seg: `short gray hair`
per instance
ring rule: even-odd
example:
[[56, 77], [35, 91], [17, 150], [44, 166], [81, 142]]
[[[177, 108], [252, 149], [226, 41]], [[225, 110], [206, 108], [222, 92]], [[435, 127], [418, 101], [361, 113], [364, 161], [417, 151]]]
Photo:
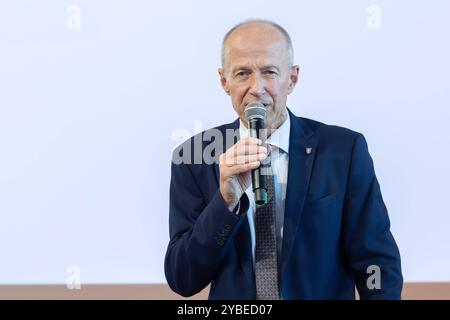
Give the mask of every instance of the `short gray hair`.
[[244, 26], [251, 24], [259, 23], [269, 25], [280, 31], [284, 38], [287, 46], [288, 56], [288, 61], [289, 67], [293, 67], [293, 55], [294, 55], [292, 43], [289, 33], [280, 25], [272, 21], [264, 19], [249, 19], [239, 23], [230, 29], [223, 38], [221, 52], [221, 57], [222, 67], [224, 67], [225, 59], [225, 52], [226, 42], [230, 35], [237, 29]]

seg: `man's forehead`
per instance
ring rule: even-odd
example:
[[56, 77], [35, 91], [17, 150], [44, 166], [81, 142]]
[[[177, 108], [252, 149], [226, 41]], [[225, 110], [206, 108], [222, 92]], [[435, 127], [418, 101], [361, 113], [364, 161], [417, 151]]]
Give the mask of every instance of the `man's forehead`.
[[284, 63], [287, 58], [287, 53], [284, 47], [275, 46], [259, 47], [246, 46], [242, 47], [236, 46], [230, 46], [228, 49], [227, 60], [227, 64], [234, 69], [238, 67], [250, 67], [255, 65], [255, 63], [259, 67], [263, 67], [271, 65], [279, 67], [280, 65]]
[[279, 54], [275, 54], [271, 52], [261, 52], [260, 54], [248, 55], [229, 55], [228, 62], [229, 66], [234, 69], [239, 68], [250, 68], [256, 66], [260, 68], [264, 68], [273, 66], [278, 67], [283, 64], [286, 57]]
[[268, 39], [260, 35], [255, 37], [237, 37], [234, 41], [234, 39], [227, 44], [227, 48], [229, 52], [236, 52], [238, 53], [250, 51], [267, 52], [267, 53], [272, 52], [281, 51], [279, 52], [287, 51], [286, 45], [283, 39]]

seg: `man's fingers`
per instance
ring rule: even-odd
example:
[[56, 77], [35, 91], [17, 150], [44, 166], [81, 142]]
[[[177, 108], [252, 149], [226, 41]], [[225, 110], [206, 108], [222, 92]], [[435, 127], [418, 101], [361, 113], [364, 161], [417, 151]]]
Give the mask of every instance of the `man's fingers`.
[[267, 154], [265, 153], [257, 153], [259, 154], [243, 155], [239, 155], [235, 157], [226, 157], [224, 160], [223, 164], [227, 166], [231, 166], [249, 163], [252, 162], [261, 161], [267, 158]]
[[228, 159], [232, 159], [230, 160], [231, 162], [233, 158], [243, 155], [265, 154], [267, 155], [267, 148], [263, 146], [253, 145], [235, 145], [235, 146], [231, 148], [225, 153], [225, 157]]
[[238, 146], [234, 149], [229, 149], [226, 153], [221, 155], [219, 159], [221, 164], [224, 164], [229, 166], [237, 164], [243, 164], [247, 162], [251, 162], [259, 160], [263, 160], [267, 158], [267, 148], [260, 146]]
[[227, 167], [225, 174], [225, 178], [242, 173], [254, 169], [258, 168], [260, 165], [260, 161], [256, 161], [254, 162], [247, 163], [245, 164], [241, 164], [229, 167]]
[[236, 155], [254, 154], [259, 153], [266, 153], [267, 155], [267, 149], [265, 146], [251, 145], [240, 145], [236, 147]]
[[255, 150], [258, 150], [258, 145], [259, 147], [262, 143], [263, 142], [259, 139], [251, 137], [247, 137], [238, 141], [230, 150], [235, 155], [241, 154], [245, 154], [246, 150], [253, 153], [256, 153]]
[[246, 138], [241, 139], [236, 143], [238, 144], [249, 145], [253, 144], [260, 145], [262, 144], [262, 141], [260, 139], [252, 137], [248, 137]]
[[267, 153], [268, 151], [266, 147], [261, 145], [261, 140], [256, 138], [249, 137], [240, 140], [233, 146], [220, 156], [219, 161], [221, 165], [224, 165], [229, 167], [237, 165], [246, 164], [252, 162], [261, 161], [267, 158]]

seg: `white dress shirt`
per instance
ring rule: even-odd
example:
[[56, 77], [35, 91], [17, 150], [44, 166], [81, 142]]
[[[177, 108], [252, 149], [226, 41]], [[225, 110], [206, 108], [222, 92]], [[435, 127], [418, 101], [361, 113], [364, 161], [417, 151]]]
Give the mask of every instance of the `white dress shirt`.
[[[277, 251], [280, 262], [281, 260], [281, 247], [283, 235], [284, 216], [288, 173], [290, 126], [290, 120], [288, 112], [287, 117], [277, 130], [276, 129], [266, 141], [267, 144], [270, 149], [271, 167], [273, 173], [276, 205], [276, 224], [277, 246]], [[253, 266], [255, 261], [255, 248], [256, 244], [255, 231], [255, 217], [256, 207], [252, 185], [244, 192], [247, 194], [249, 201], [249, 207], [247, 214], [250, 230], [253, 261]], [[248, 128], [246, 128], [243, 124], [240, 120], [239, 134], [241, 139], [249, 136]]]

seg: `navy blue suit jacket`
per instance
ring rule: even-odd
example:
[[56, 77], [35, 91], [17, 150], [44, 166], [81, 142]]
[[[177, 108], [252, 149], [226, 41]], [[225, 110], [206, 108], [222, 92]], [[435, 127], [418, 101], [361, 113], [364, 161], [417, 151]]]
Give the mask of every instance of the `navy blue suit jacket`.
[[[291, 119], [287, 192], [280, 276], [281, 291], [283, 299], [355, 299], [355, 284], [362, 299], [399, 299], [403, 283], [399, 252], [390, 230], [390, 223], [365, 139], [362, 134], [346, 129], [295, 116], [289, 111]], [[190, 296], [197, 293], [210, 284], [209, 299], [256, 299], [256, 294], [248, 220], [245, 214], [237, 215], [229, 211], [219, 191], [219, 169], [217, 163], [177, 164], [172, 163], [170, 190], [170, 239], [165, 258], [165, 275], [170, 288], [182, 296]], [[181, 155], [196, 144], [203, 150], [210, 144], [207, 131], [188, 140], [174, 151], [174, 155]], [[368, 279], [374, 272], [368, 267], [374, 265], [380, 268], [381, 289], [367, 286]], [[239, 120], [216, 128], [225, 134], [225, 129], [239, 129]], [[248, 209], [248, 200], [245, 194], [241, 199], [241, 205]], [[222, 150], [213, 156], [217, 158], [226, 148], [225, 144]], [[309, 155], [304, 150], [309, 147], [313, 149]], [[194, 151], [189, 155], [193, 161]]]

